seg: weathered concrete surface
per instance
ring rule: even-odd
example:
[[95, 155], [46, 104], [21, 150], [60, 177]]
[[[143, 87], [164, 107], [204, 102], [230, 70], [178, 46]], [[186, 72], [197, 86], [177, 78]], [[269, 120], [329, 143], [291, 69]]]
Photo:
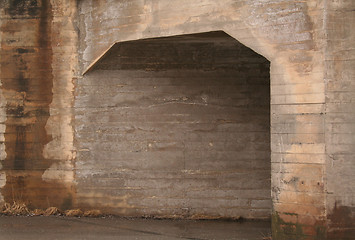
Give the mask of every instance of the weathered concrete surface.
[[[73, 188], [74, 174], [74, 166], [75, 152], [73, 144], [73, 135], [74, 135], [72, 123], [73, 115], [72, 109], [74, 98], [74, 86], [73, 82], [76, 77], [78, 68], [77, 47], [76, 6], [76, 1], [65, 0], [67, 1], [52, 1], [53, 14], [52, 27], [52, 47], [53, 51], [52, 68], [53, 79], [56, 79], [53, 83], [53, 98], [50, 106], [50, 116], [46, 125], [46, 131], [52, 135], [52, 139], [44, 146], [43, 155], [46, 159], [55, 159], [56, 161], [46, 170], [42, 176], [44, 180], [49, 182], [58, 181], [69, 185]], [[68, 198], [76, 199], [71, 195], [75, 194], [73, 189], [68, 194]]]
[[265, 57], [271, 62], [270, 82], [271, 88], [271, 145], [273, 209], [274, 213], [274, 234], [276, 239], [303, 238], [324, 238], [326, 222], [325, 168], [326, 154], [324, 117], [325, 109], [324, 57], [325, 35], [325, 2], [315, 1], [298, 2], [292, 1], [200, 1], [196, 2], [186, 1], [161, 1], [109, 1], [105, 2], [83, 1], [79, 3], [80, 27], [80, 65], [82, 73], [91, 66], [116, 42], [146, 38], [222, 30]]
[[[1, 143], [2, 149], [1, 158], [2, 164], [1, 185], [1, 194], [6, 202], [23, 202], [34, 208], [46, 208], [53, 205], [64, 208], [71, 207], [71, 197], [73, 193], [72, 184], [73, 177], [69, 178], [69, 184], [65, 180], [66, 176], [54, 178], [58, 173], [47, 173], [52, 166], [61, 166], [61, 159], [72, 160], [66, 158], [65, 145], [60, 143], [67, 140], [66, 133], [52, 134], [53, 130], [48, 121], [59, 115], [56, 128], [66, 124], [65, 117], [72, 119], [71, 115], [65, 116], [65, 104], [58, 106], [58, 91], [66, 87], [62, 82], [70, 82], [71, 79], [61, 79], [58, 72], [63, 75], [67, 72], [72, 73], [72, 69], [61, 69], [70, 63], [61, 64], [65, 59], [58, 55], [63, 52], [66, 42], [60, 38], [61, 32], [66, 29], [60, 24], [64, 18], [70, 23], [68, 13], [59, 12], [66, 7], [63, 0], [59, 6], [48, 0], [38, 1], [2, 1], [1, 6], [1, 105], [2, 113], [1, 117], [2, 135]], [[54, 141], [58, 144], [57, 156], [50, 154], [55, 148], [46, 151], [46, 145]], [[60, 97], [60, 102], [64, 104], [66, 100], [64, 92]], [[59, 52], [55, 46], [64, 45]], [[70, 91], [68, 97], [73, 98]], [[72, 48], [70, 54], [74, 53]]]
[[[351, 238], [353, 234], [354, 202], [354, 75], [353, 44], [354, 0], [297, 1], [291, 0], [207, 0], [201, 1], [179, 0], [119, 0], [96, 1], [92, 0], [70, 1], [47, 1], [47, 10], [36, 0], [0, 1], [1, 22], [0, 131], [0, 162], [3, 169], [0, 175], [1, 200], [12, 201], [9, 188], [21, 196], [34, 195], [28, 198], [43, 205], [47, 197], [52, 198], [49, 203], [67, 206], [85, 204], [75, 194], [75, 172], [82, 173], [93, 169], [85, 169], [83, 165], [75, 165], [75, 155], [73, 125], [84, 124], [77, 120], [73, 121], [73, 105], [76, 100], [73, 93], [73, 78], [78, 77], [77, 83], [78, 89], [83, 78], [76, 75], [78, 69], [82, 73], [95, 63], [116, 42], [213, 31], [223, 31], [268, 59], [271, 64], [270, 74], [271, 108], [271, 183], [273, 207], [273, 230], [275, 239], [323, 239], [327, 236], [334, 239]], [[19, 186], [17, 179], [25, 176], [36, 181], [24, 181], [29, 185]], [[20, 163], [26, 167], [25, 171], [12, 169], [16, 166], [21, 167]], [[151, 187], [155, 183], [142, 180], [140, 186], [147, 184]], [[125, 203], [126, 198], [117, 199], [117, 204]], [[85, 199], [95, 199], [95, 195], [87, 195]], [[75, 27], [79, 29], [79, 39], [76, 35]], [[28, 83], [26, 90], [20, 83]], [[39, 48], [40, 41], [47, 47]], [[107, 175], [108, 180], [115, 180], [111, 175]], [[14, 114], [14, 110], [19, 110], [20, 114]], [[94, 93], [87, 94], [88, 99]], [[39, 35], [47, 37], [42, 40]]]
[[193, 239], [199, 240], [216, 239], [255, 240], [260, 240], [264, 237], [270, 236], [270, 222], [245, 222], [241, 223], [237, 222], [213, 221], [169, 220], [133, 219], [111, 218], [100, 218], [96, 219], [80, 218], [48, 217], [0, 217], [0, 231], [2, 240], [20, 240], [24, 239], [29, 240], [54, 239], [72, 240], [73, 239], [85, 240], [98, 239], [108, 240], [119, 239]]
[[355, 145], [355, 61], [354, 56], [355, 32], [354, 28], [355, 18], [355, 1], [328, 1], [326, 14], [327, 18], [327, 46], [325, 54], [326, 88], [326, 116], [325, 120], [326, 134], [326, 178], [328, 179], [326, 187], [327, 197], [328, 239], [353, 239], [355, 235]]
[[270, 218], [271, 211], [270, 180], [270, 101], [269, 62], [265, 59], [223, 32], [205, 33], [121, 43], [116, 44], [82, 79], [78, 80], [76, 88], [75, 117], [76, 147], [78, 151], [76, 165], [77, 196], [80, 206], [87, 204], [92, 208], [99, 207], [121, 215], [134, 216], [148, 215], [170, 217], [203, 218]]

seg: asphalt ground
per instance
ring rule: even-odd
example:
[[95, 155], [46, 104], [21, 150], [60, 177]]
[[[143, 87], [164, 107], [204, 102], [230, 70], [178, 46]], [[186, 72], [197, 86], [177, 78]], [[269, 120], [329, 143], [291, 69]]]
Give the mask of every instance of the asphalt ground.
[[43, 216], [30, 217], [16, 216], [0, 216], [0, 240], [36, 240], [47, 239], [51, 240], [84, 239], [106, 240], [119, 239], [192, 239], [200, 240], [215, 239], [259, 240], [266, 239], [270, 236], [270, 222], [264, 221], [251, 221], [239, 222], [235, 221], [189, 220], [163, 220], [136, 218], [103, 217], [99, 218], [80, 218], [56, 216], [45, 217]]

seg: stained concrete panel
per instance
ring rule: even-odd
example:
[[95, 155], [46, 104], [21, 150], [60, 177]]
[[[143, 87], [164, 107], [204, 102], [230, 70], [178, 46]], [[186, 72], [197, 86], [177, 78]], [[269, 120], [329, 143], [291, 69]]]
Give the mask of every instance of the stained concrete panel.
[[226, 217], [231, 218], [269, 218], [271, 209], [270, 188], [270, 121], [269, 104], [270, 100], [269, 63], [266, 59], [247, 48], [223, 32], [205, 33], [118, 43], [109, 50], [84, 77], [77, 82], [76, 113], [75, 127], [78, 153], [77, 158], [77, 192], [80, 204], [105, 208], [109, 211], [125, 215], [145, 215], [173, 217], [212, 218]]

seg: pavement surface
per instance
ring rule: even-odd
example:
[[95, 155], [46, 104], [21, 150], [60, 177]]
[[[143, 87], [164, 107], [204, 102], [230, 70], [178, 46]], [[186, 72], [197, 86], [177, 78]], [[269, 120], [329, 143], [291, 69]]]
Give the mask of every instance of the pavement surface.
[[52, 240], [83, 239], [107, 240], [120, 239], [192, 239], [200, 240], [215, 239], [261, 240], [265, 237], [270, 236], [270, 222], [245, 222], [223, 221], [213, 221], [207, 220], [203, 221], [189, 220], [160, 220], [135, 218], [131, 219], [114, 217], [96, 218], [82, 218], [60, 217], [44, 217], [40, 216], [34, 217], [26, 217], [0, 216], [0, 240], [35, 240], [48, 239]]

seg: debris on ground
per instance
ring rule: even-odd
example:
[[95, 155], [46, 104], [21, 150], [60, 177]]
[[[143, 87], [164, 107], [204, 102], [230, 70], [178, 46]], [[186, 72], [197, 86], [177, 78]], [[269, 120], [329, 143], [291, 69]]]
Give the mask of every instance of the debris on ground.
[[86, 217], [98, 217], [103, 216], [102, 212], [99, 210], [87, 210], [89, 211], [85, 211], [83, 216]]
[[8, 203], [3, 204], [1, 208], [0, 209], [1, 210], [0, 213], [4, 214], [5, 215], [30, 215], [31, 212], [30, 211], [25, 204], [21, 203], [16, 203], [15, 201], [12, 205]]
[[99, 210], [91, 210], [83, 211], [80, 209], [70, 209], [63, 212], [59, 208], [55, 207], [50, 207], [44, 210], [42, 209], [35, 209], [31, 210], [27, 207], [25, 203], [21, 203], [15, 202], [13, 204], [5, 203], [1, 205], [0, 206], [0, 215], [15, 216], [20, 216], [18, 215], [27, 216], [51, 216], [55, 215], [59, 216], [64, 215], [70, 217], [82, 217], [80, 216], [89, 217], [99, 217], [103, 216], [102, 212]]
[[78, 209], [72, 209], [74, 210], [69, 210], [65, 211], [65, 216], [72, 217], [80, 217], [84, 215], [82, 214], [84, 214], [82, 210]]
[[50, 207], [46, 209], [43, 215], [46, 216], [56, 215], [60, 215], [62, 214], [60, 210], [58, 208], [54, 207]]

